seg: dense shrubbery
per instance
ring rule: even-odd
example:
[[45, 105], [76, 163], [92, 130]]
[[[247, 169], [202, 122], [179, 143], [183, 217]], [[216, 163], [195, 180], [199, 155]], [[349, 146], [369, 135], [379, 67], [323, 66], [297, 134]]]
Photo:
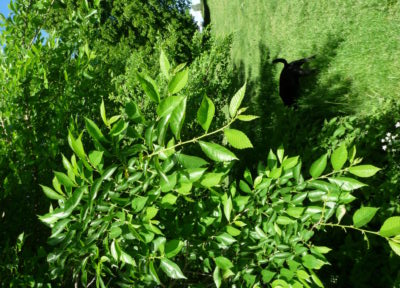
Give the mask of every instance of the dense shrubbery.
[[[279, 286], [310, 287], [330, 284], [339, 287], [368, 286], [370, 279], [361, 273], [377, 270], [385, 275], [375, 281], [382, 287], [395, 286], [399, 263], [399, 239], [398, 162], [394, 124], [400, 117], [396, 111], [379, 111], [372, 117], [365, 117], [365, 102], [356, 117], [345, 115], [355, 102], [349, 98], [350, 82], [335, 75], [345, 73], [343, 52], [336, 71], [323, 64], [334, 60], [335, 37], [319, 39], [327, 42], [320, 50], [327, 53], [316, 65], [329, 71], [318, 85], [304, 85], [306, 96], [297, 111], [286, 110], [275, 98], [274, 72], [268, 58], [274, 50], [262, 45], [258, 47], [262, 54], [256, 67], [245, 71], [242, 65], [233, 66], [231, 45], [237, 48], [237, 40], [218, 38], [207, 30], [192, 37], [194, 25], [185, 10], [188, 1], [77, 1], [17, 0], [12, 5], [14, 16], [4, 21], [1, 37], [4, 48], [1, 59], [0, 140], [0, 224], [0, 280], [3, 285], [16, 287], [51, 286], [124, 286], [174, 286], [235, 285], [239, 287]], [[355, 143], [359, 154], [384, 170], [368, 180], [368, 187], [354, 177], [372, 176], [378, 169], [373, 166], [361, 164], [355, 153]], [[321, 105], [318, 97], [326, 92], [330, 98], [340, 95], [344, 110], [336, 111], [337, 106]], [[238, 88], [248, 78], [245, 101], [244, 88]], [[49, 211], [43, 191], [52, 201]], [[240, 41], [243, 48], [249, 43], [244, 36]], [[366, 79], [359, 78], [360, 87], [365, 87]], [[384, 72], [373, 83], [383, 82]], [[261, 78], [252, 77], [259, 67]], [[149, 22], [143, 22], [143, 14], [149, 14]], [[231, 153], [225, 145], [240, 149]], [[244, 102], [248, 111], [238, 107]], [[43, 28], [50, 36], [42, 37]], [[258, 119], [244, 114], [257, 114]], [[395, 100], [390, 107], [399, 107]], [[51, 229], [39, 222], [36, 215]]]
[[[201, 135], [189, 140], [181, 140], [180, 133], [185, 122], [187, 95], [182, 93], [188, 81], [188, 69], [172, 69], [163, 52], [160, 59], [160, 66], [167, 83], [167, 89], [160, 89], [155, 81], [143, 74], [138, 77], [146, 94], [156, 105], [157, 120], [144, 119], [134, 102], [128, 103], [123, 114], [109, 117], [102, 102], [100, 113], [105, 129], [86, 117], [86, 130], [92, 139], [94, 146], [87, 148], [82, 145], [82, 132], [79, 136], [69, 133], [68, 142], [74, 153], [69, 159], [63, 156], [63, 164], [66, 172], [55, 172], [53, 188], [42, 186], [44, 193], [51, 199], [58, 201], [58, 205], [39, 219], [52, 228], [52, 234], [48, 241], [54, 248], [47, 258], [50, 265], [50, 276], [66, 285], [87, 285], [96, 281], [96, 286], [144, 287], [159, 285], [163, 287], [174, 285], [200, 287], [211, 284], [220, 287], [224, 282], [242, 287], [258, 287], [268, 283], [273, 287], [294, 287], [323, 286], [316, 273], [327, 261], [324, 255], [330, 251], [329, 247], [314, 245], [313, 235], [329, 227], [357, 230], [367, 238], [371, 235], [385, 238], [394, 252], [400, 255], [400, 217], [388, 218], [377, 232], [364, 229], [377, 212], [379, 208], [361, 207], [357, 211], [351, 203], [357, 198], [352, 193], [366, 185], [350, 176], [369, 177], [381, 170], [371, 165], [361, 165], [354, 146], [348, 150], [344, 144], [335, 149], [331, 155], [323, 154], [309, 168], [310, 179], [305, 179], [302, 173], [302, 164], [299, 157], [288, 157], [280, 147], [275, 153], [271, 150], [265, 163], [260, 162], [256, 174], [246, 170], [242, 178], [232, 178], [231, 167], [238, 158], [227, 148], [209, 140], [211, 135], [222, 134], [231, 147], [238, 149], [253, 148], [245, 133], [230, 127], [236, 121], [252, 121], [258, 117], [245, 114], [246, 108], [240, 108], [245, 92], [245, 85], [229, 100], [229, 123], [213, 132], [208, 131], [215, 115], [215, 104], [205, 95], [197, 112], [197, 121], [204, 131]], [[187, 145], [199, 145], [202, 154], [188, 154]], [[341, 224], [342, 220], [352, 214], [352, 223]]]

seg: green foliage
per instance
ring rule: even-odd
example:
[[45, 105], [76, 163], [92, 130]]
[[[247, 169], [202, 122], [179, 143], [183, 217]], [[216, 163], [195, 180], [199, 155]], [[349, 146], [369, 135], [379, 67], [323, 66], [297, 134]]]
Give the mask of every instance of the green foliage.
[[[305, 179], [302, 174], [302, 163], [298, 156], [288, 158], [283, 147], [270, 151], [266, 167], [262, 162], [255, 173], [245, 170], [243, 178], [232, 178], [232, 166], [238, 158], [228, 148], [208, 140], [210, 136], [224, 133], [230, 145], [237, 148], [248, 148], [253, 145], [243, 132], [230, 128], [244, 110], [239, 108], [244, 97], [245, 85], [233, 96], [229, 110], [232, 117], [226, 125], [210, 132], [206, 129], [201, 135], [185, 141], [178, 140], [180, 129], [172, 128], [173, 115], [180, 102], [191, 95], [183, 94], [184, 85], [179, 84], [183, 89], [162, 89], [161, 100], [156, 109], [159, 116], [156, 120], [131, 121], [128, 115], [122, 114], [108, 118], [103, 104], [100, 109], [106, 127], [99, 126], [90, 120], [89, 132], [96, 125], [106, 140], [100, 145], [98, 133], [92, 133], [93, 146], [82, 146], [79, 138], [69, 134], [70, 144], [73, 153], [70, 160], [64, 159], [66, 173], [55, 172], [58, 185], [44, 190], [54, 200], [55, 190], [60, 190], [66, 199], [59, 197], [56, 208], [38, 218], [52, 230], [48, 243], [54, 247], [47, 259], [50, 266], [50, 276], [65, 285], [87, 285], [94, 282], [99, 286], [127, 287], [133, 285], [138, 287], [180, 285], [236, 285], [242, 287], [251, 287], [265, 285], [290, 287], [324, 286], [315, 273], [328, 263], [325, 256], [331, 249], [314, 243], [313, 237], [329, 226], [358, 231], [365, 235], [373, 235], [386, 239], [394, 252], [398, 254], [398, 240], [400, 236], [397, 217], [387, 219], [379, 232], [359, 228], [368, 225], [378, 208], [364, 207], [355, 212], [353, 225], [338, 224], [344, 215], [351, 212], [351, 204], [356, 198], [355, 191], [366, 185], [350, 176], [351, 170], [363, 177], [370, 177], [380, 169], [370, 165], [357, 165], [362, 161], [350, 153], [344, 161], [335, 154], [333, 158], [325, 154], [311, 165], [311, 179]], [[198, 105], [199, 125], [208, 117], [212, 101], [208, 99], [208, 106]], [[326, 173], [328, 158], [333, 163], [345, 161], [348, 165]], [[202, 152], [198, 154], [184, 154], [188, 146], [198, 146]], [[177, 80], [171, 77], [166, 87]], [[114, 124], [110, 124], [112, 118], [119, 118]], [[348, 150], [343, 146], [341, 154]]]

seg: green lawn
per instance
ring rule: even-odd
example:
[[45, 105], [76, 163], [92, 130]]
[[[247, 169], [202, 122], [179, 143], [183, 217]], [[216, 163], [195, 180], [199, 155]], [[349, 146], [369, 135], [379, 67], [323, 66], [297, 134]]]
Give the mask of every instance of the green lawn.
[[[306, 56], [317, 54], [316, 65], [320, 72], [315, 78], [313, 89], [306, 94], [303, 105], [333, 105], [342, 112], [366, 116], [391, 106], [391, 100], [398, 101], [400, 94], [400, 7], [399, 1], [371, 0], [364, 1], [344, 0], [337, 1], [325, 0], [320, 1], [300, 0], [293, 1], [259, 0], [246, 1], [230, 0], [211, 0], [210, 6], [214, 32], [220, 35], [234, 34], [233, 56], [236, 62], [244, 64], [245, 70], [249, 80], [257, 82], [270, 81], [263, 76], [271, 76], [264, 72], [272, 59], [278, 56], [293, 60]], [[273, 68], [272, 75], [276, 85], [279, 69]], [[277, 97], [276, 89], [267, 86], [274, 94], [273, 100]]]

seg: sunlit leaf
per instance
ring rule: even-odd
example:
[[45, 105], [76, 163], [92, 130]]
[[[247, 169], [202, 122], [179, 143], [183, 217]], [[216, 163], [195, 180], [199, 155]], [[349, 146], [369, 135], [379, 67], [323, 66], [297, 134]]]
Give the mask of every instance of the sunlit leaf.
[[324, 154], [314, 162], [313, 162], [309, 171], [312, 177], [314, 178], [318, 178], [324, 171], [327, 165], [327, 154]]
[[231, 261], [228, 258], [221, 256], [217, 257], [214, 260], [217, 266], [218, 267], [223, 270], [226, 270], [231, 268], [234, 267], [234, 266]]
[[178, 72], [173, 76], [168, 85], [168, 90], [171, 95], [175, 94], [181, 91], [186, 85], [188, 81], [188, 77], [189, 71], [190, 70], [186, 69], [185, 70]]
[[237, 116], [236, 115], [238, 109], [239, 109], [243, 99], [245, 95], [246, 87], [246, 82], [236, 93], [232, 98], [230, 102], [229, 109], [229, 113], [231, 117]]
[[362, 207], [355, 212], [353, 216], [353, 222], [355, 227], [361, 227], [365, 225], [370, 222], [375, 215], [379, 208], [367, 207]]
[[331, 158], [331, 164], [335, 171], [337, 171], [341, 170], [346, 161], [347, 161], [348, 153], [345, 145], [341, 145], [340, 147], [333, 151]]
[[173, 279], [186, 279], [180, 268], [177, 264], [170, 260], [166, 258], [162, 258], [164, 259], [161, 259], [160, 268], [164, 271], [166, 275]]
[[162, 73], [166, 79], [169, 79], [170, 75], [169, 74], [170, 68], [170, 64], [166, 55], [163, 49], [161, 49], [160, 58], [160, 69]]
[[238, 159], [235, 154], [230, 151], [226, 148], [218, 144], [207, 142], [199, 141], [200, 146], [202, 150], [210, 159], [218, 162], [222, 162], [236, 160]]
[[234, 129], [225, 129], [224, 131], [225, 137], [226, 137], [229, 144], [233, 147], [237, 149], [240, 149], [253, 148], [253, 146], [251, 142], [246, 135], [242, 132], [238, 130]]
[[400, 216], [395, 216], [387, 219], [386, 219], [379, 232], [380, 234], [381, 235], [385, 237], [390, 237], [400, 235]]
[[203, 129], [207, 132], [209, 128], [215, 113], [215, 107], [212, 101], [205, 94], [200, 105], [200, 106], [197, 112], [197, 120]]
[[63, 200], [65, 199], [63, 195], [60, 195], [60, 194], [56, 192], [52, 189], [46, 186], [42, 185], [39, 186], [41, 186], [44, 193], [49, 199], [58, 200]]
[[365, 177], [370, 177], [374, 175], [379, 171], [382, 169], [376, 167], [372, 165], [359, 165], [357, 166], [353, 166], [349, 168], [349, 172], [352, 174], [357, 176], [367, 178]]

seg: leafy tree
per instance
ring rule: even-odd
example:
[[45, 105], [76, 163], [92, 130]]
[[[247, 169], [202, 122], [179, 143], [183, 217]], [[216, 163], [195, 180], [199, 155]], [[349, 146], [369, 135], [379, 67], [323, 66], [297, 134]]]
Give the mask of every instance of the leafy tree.
[[[39, 184], [51, 181], [51, 173], [62, 169], [55, 159], [66, 153], [68, 144], [65, 138], [65, 128], [69, 127], [73, 132], [85, 123], [81, 115], [96, 118], [95, 112], [102, 99], [115, 90], [113, 79], [124, 71], [127, 59], [135, 48], [140, 50], [143, 57], [153, 57], [149, 54], [157, 43], [174, 35], [168, 42], [177, 47], [176, 58], [190, 60], [190, 51], [186, 44], [194, 29], [190, 16], [186, 13], [187, 3], [183, 1], [153, 1], [146, 4], [123, 1], [102, 1], [16, 0], [10, 2], [11, 16], [7, 18], [2, 16], [0, 76], [0, 223], [2, 227], [0, 234], [0, 250], [5, 253], [0, 255], [0, 273], [16, 280], [18, 272], [36, 274], [35, 268], [40, 264], [24, 263], [25, 257], [16, 257], [20, 261], [7, 263], [13, 258], [11, 248], [21, 233], [25, 232], [23, 237], [24, 249], [35, 256], [38, 247], [44, 245], [47, 236], [37, 219], [37, 215], [42, 213], [49, 202], [42, 195]], [[137, 22], [145, 13], [149, 13], [154, 10], [149, 22]], [[113, 15], [119, 16], [120, 27], [113, 25]], [[105, 97], [109, 111], [118, 110]], [[138, 35], [128, 33], [135, 27], [134, 32], [146, 32]], [[7, 268], [15, 264], [20, 267], [11, 271]], [[21, 252], [21, 244], [13, 250]], [[43, 260], [43, 249], [40, 254]]]

